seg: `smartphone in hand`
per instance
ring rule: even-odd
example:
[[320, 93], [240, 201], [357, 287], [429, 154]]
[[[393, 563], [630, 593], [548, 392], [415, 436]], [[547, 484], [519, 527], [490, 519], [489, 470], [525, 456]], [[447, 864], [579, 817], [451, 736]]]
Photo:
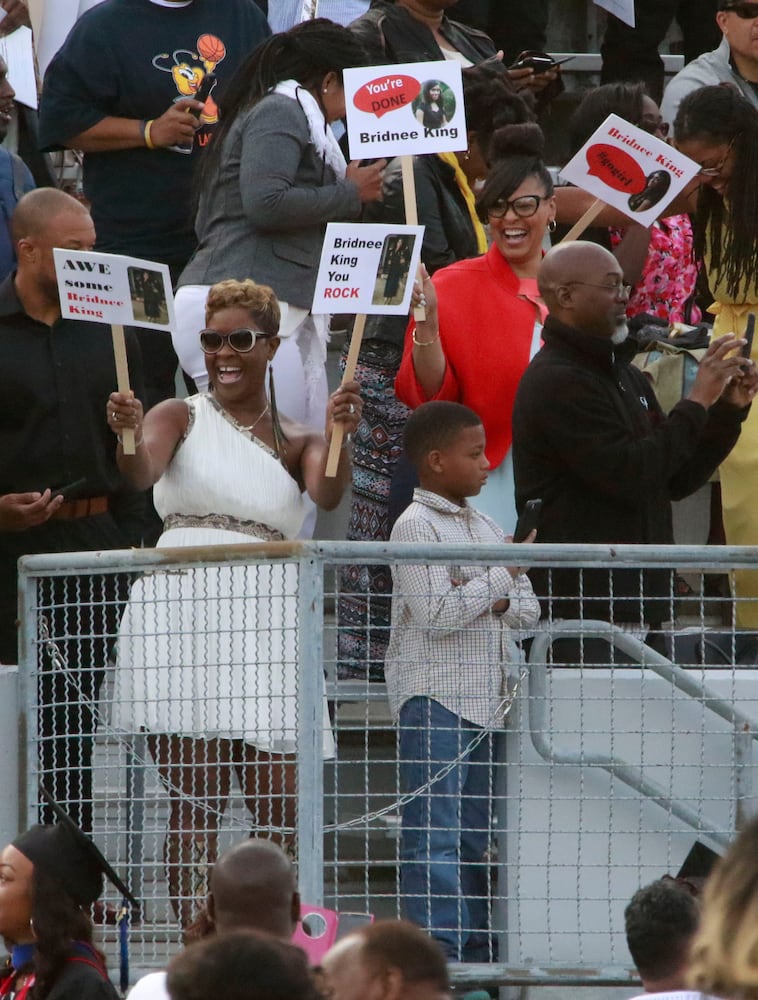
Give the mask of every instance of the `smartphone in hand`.
[[52, 490], [51, 500], [61, 496], [66, 500], [69, 499], [83, 488], [87, 481], [85, 476], [76, 480]]
[[[208, 72], [204, 77], [196, 93], [192, 95], [194, 99], [204, 104], [208, 97], [217, 79], [214, 73]], [[191, 114], [197, 119], [199, 119], [201, 112], [199, 109], [191, 109]]]
[[746, 342], [741, 351], [742, 358], [750, 359], [754, 336], [756, 318], [754, 313], [749, 313], [748, 315], [746, 329], [744, 335]]
[[521, 542], [525, 540], [533, 530], [537, 528], [543, 500], [539, 499], [533, 499], [528, 501], [519, 517], [514, 531], [513, 538], [513, 542]]
[[575, 57], [569, 56], [559, 60], [554, 60], [551, 56], [546, 53], [534, 51], [525, 51], [520, 54], [515, 62], [508, 69], [532, 69], [536, 75], [547, 72], [564, 63], [569, 61]]

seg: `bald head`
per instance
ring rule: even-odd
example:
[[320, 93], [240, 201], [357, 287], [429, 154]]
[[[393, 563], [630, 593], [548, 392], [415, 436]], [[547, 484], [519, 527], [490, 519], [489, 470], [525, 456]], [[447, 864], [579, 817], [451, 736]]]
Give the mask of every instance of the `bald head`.
[[12, 217], [11, 228], [17, 256], [16, 291], [26, 312], [42, 322], [52, 323], [61, 315], [53, 250], [57, 248], [80, 251], [92, 251], [95, 241], [95, 229], [88, 209], [73, 197], [59, 190], [51, 188], [40, 188], [26, 194], [19, 202]]
[[538, 286], [551, 315], [562, 322], [593, 336], [620, 342], [626, 337], [626, 307], [627, 293], [624, 289], [622, 269], [615, 257], [601, 246], [588, 241], [574, 241], [556, 246], [548, 252], [541, 263], [538, 279]]
[[262, 931], [288, 941], [294, 932], [299, 915], [300, 907], [292, 866], [286, 855], [276, 844], [266, 840], [251, 839], [234, 846], [222, 854], [214, 866], [211, 876], [208, 908], [218, 933], [244, 928]]
[[63, 191], [53, 188], [38, 188], [26, 194], [19, 201], [12, 217], [12, 235], [15, 244], [22, 239], [35, 239], [41, 236], [56, 218], [63, 215], [90, 219], [89, 210], [79, 201]]

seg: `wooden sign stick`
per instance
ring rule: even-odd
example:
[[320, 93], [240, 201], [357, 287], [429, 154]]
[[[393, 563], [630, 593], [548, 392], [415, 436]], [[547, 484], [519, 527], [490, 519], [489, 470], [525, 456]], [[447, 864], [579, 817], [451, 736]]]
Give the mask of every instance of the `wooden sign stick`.
[[[418, 218], [416, 202], [415, 181], [413, 170], [413, 156], [404, 154], [401, 158], [406, 224], [418, 225]], [[358, 314], [356, 317], [341, 385], [354, 378], [366, 320], [366, 314]], [[342, 424], [335, 424], [330, 443], [325, 472], [325, 477], [332, 478], [336, 476], [340, 452], [344, 438], [344, 429]], [[414, 319], [423, 320], [427, 317], [422, 306], [414, 310]]]
[[[406, 224], [411, 225], [418, 225], [418, 216], [416, 200], [415, 180], [412, 155], [401, 155], [401, 163]], [[414, 320], [421, 321], [426, 320], [426, 314], [423, 305], [413, 309]], [[419, 264], [418, 279], [421, 280], [421, 273]]]
[[[112, 332], [113, 345], [116, 367], [118, 391], [127, 396], [131, 393], [123, 325], [112, 324], [111, 328]], [[125, 455], [134, 455], [136, 451], [134, 430], [130, 428], [124, 428], [121, 433], [122, 450]]]
[[594, 220], [606, 206], [606, 203], [600, 199], [595, 199], [594, 201], [564, 237], [560, 240], [558, 245], [568, 242], [575, 241]]
[[[363, 336], [366, 319], [366, 314], [358, 314], [356, 316], [344, 372], [341, 384], [350, 381], [354, 378]], [[344, 428], [342, 423], [335, 423], [332, 433], [325, 472], [325, 477], [332, 478], [336, 476], [340, 453], [344, 437]]]

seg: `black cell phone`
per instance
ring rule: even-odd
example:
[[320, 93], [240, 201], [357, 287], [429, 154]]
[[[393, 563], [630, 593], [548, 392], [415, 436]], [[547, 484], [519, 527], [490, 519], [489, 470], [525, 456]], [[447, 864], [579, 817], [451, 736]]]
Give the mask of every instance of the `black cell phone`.
[[528, 501], [518, 519], [514, 532], [513, 538], [514, 542], [523, 542], [537, 526], [543, 501], [540, 499], [533, 499]]
[[755, 324], [756, 318], [754, 313], [749, 313], [748, 315], [746, 329], [744, 335], [746, 342], [741, 351], [742, 358], [750, 359], [751, 355], [755, 329]]
[[[210, 93], [217, 79], [215, 74], [208, 72], [201, 82], [199, 87], [193, 98], [204, 104]], [[192, 109], [191, 112], [197, 119], [202, 112], [198, 109]]]
[[553, 68], [571, 60], [574, 56], [569, 56], [559, 60], [554, 60], [551, 56], [534, 54], [521, 57], [513, 64], [508, 69], [519, 69], [528, 68], [533, 70], [536, 75], [552, 70]]
[[67, 499], [72, 495], [78, 492], [87, 483], [86, 476], [79, 479], [53, 489], [51, 499], [61, 496]]

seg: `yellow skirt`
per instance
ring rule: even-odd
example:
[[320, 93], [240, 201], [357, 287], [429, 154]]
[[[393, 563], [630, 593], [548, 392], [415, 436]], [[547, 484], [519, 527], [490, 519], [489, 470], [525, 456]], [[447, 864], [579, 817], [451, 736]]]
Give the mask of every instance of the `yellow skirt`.
[[[744, 423], [737, 443], [720, 467], [724, 525], [727, 545], [758, 545], [758, 406], [754, 405]], [[758, 628], [758, 572], [739, 570], [732, 573], [733, 595], [737, 598], [736, 619], [738, 627]], [[717, 316], [714, 328], [715, 337], [731, 332], [741, 336], [745, 331], [748, 313], [758, 311], [758, 303], [741, 303], [737, 305], [716, 302], [709, 310]], [[758, 361], [758, 342], [753, 342], [752, 359]]]

